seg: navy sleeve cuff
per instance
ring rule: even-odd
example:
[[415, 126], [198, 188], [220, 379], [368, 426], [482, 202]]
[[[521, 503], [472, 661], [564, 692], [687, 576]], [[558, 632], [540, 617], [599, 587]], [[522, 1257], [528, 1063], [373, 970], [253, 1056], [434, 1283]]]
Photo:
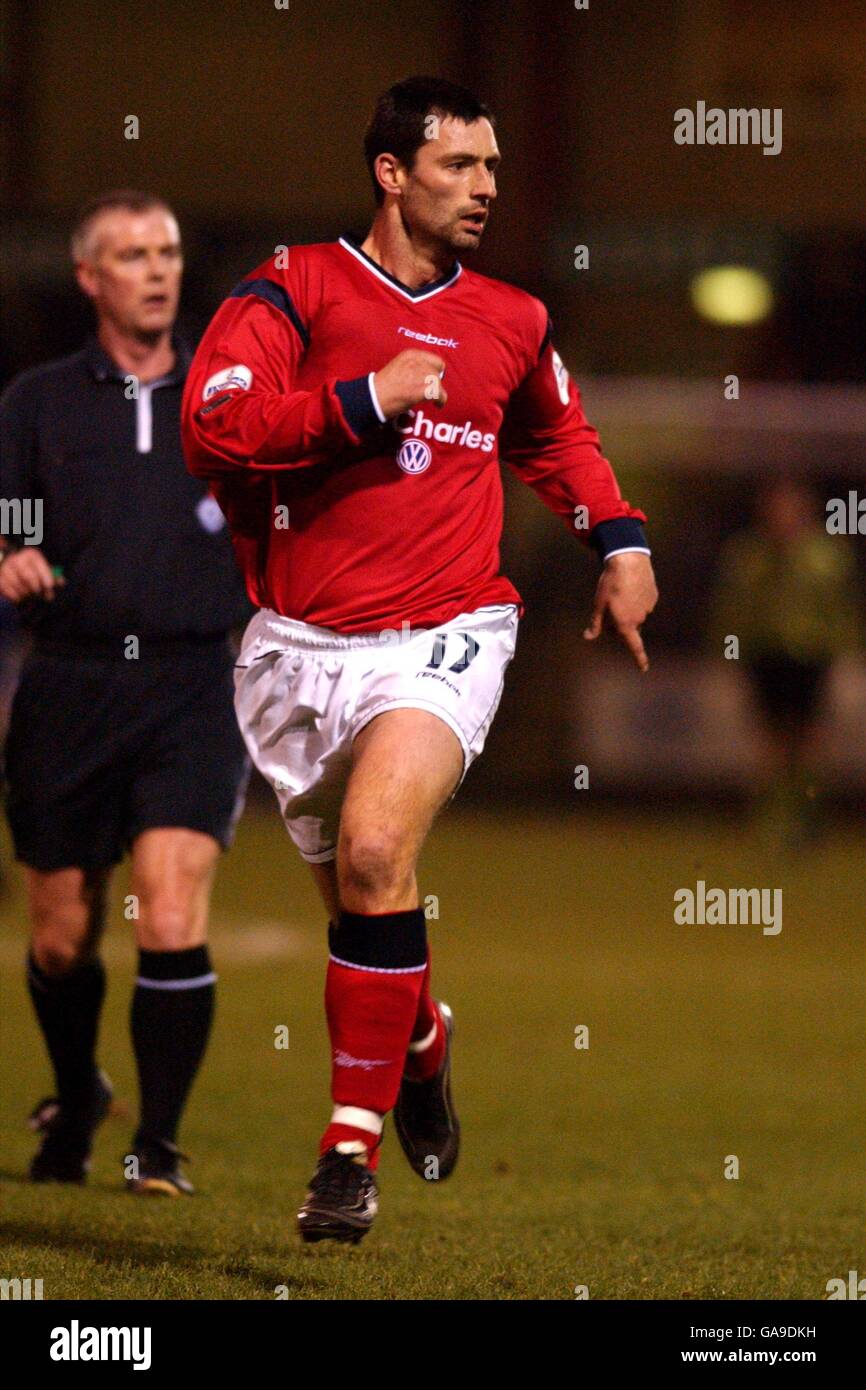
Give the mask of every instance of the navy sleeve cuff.
[[374, 403], [368, 374], [348, 381], [336, 381], [335, 390], [339, 398], [344, 415], [350, 427], [359, 437], [381, 424]]
[[590, 542], [603, 561], [616, 553], [623, 551], [641, 551], [649, 555], [651, 552], [641, 522], [635, 518], [625, 517], [600, 522], [593, 529], [590, 536]]

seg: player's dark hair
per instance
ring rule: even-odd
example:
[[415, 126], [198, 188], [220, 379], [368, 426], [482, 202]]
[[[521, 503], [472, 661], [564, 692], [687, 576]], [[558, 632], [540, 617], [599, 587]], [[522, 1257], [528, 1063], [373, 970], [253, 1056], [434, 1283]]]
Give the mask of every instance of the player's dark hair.
[[434, 115], [441, 119], [452, 117], [468, 124], [483, 118], [495, 125], [495, 119], [487, 106], [466, 89], [446, 80], [434, 77], [410, 77], [391, 87], [379, 97], [364, 139], [364, 153], [378, 206], [384, 202], [384, 191], [376, 176], [374, 166], [376, 158], [383, 153], [393, 154], [407, 169], [413, 168], [415, 153], [425, 142], [427, 117]]
[[105, 212], [121, 209], [136, 213], [148, 212], [154, 209], [162, 209], [174, 216], [173, 212], [166, 200], [156, 195], [130, 189], [116, 189], [107, 192], [91, 199], [80, 209], [70, 236], [70, 253], [74, 261], [80, 260], [86, 244], [88, 234], [94, 221]]

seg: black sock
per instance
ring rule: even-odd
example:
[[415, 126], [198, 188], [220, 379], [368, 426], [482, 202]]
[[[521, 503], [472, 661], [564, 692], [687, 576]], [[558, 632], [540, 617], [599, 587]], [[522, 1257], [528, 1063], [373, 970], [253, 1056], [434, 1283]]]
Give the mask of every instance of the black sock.
[[161, 1139], [174, 1142], [181, 1114], [207, 1045], [213, 1015], [216, 977], [212, 970], [207, 945], [179, 951], [139, 951], [139, 974], [132, 999], [131, 1028], [139, 1080], [141, 1111], [135, 1144]]
[[100, 1013], [105, 991], [105, 972], [100, 958], [93, 959], [62, 975], [51, 976], [42, 971], [31, 953], [27, 963], [28, 987], [54, 1069], [59, 1100], [67, 1122], [74, 1126], [76, 1118], [82, 1116], [92, 1095], [96, 1072], [95, 1051]]

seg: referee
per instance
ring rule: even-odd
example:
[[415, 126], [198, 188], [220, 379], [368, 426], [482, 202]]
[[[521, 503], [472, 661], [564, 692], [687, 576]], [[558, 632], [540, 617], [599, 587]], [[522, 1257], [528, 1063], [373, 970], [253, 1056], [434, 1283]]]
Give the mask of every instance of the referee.
[[19, 375], [0, 399], [0, 495], [3, 520], [0, 595], [16, 604], [32, 640], [12, 709], [6, 752], [7, 809], [17, 857], [25, 867], [32, 935], [28, 966], [29, 990], [55, 1073], [57, 1095], [37, 1105], [30, 1122], [42, 1139], [29, 1171], [33, 1181], [84, 1182], [95, 1130], [109, 1109], [112, 1090], [94, 1055], [106, 979], [99, 954], [109, 873], [128, 849], [131, 855], [131, 891], [124, 914], [135, 923], [139, 960], [130, 1021], [140, 1089], [140, 1122], [123, 1170], [133, 1193], [190, 1194], [176, 1139], [182, 1111], [206, 1047], [213, 1013], [215, 979], [206, 942], [209, 896], [220, 848], [227, 848], [243, 803], [249, 767], [234, 716], [230, 629], [250, 614], [221, 512], [204, 485], [187, 474], [181, 450], [178, 408], [191, 351], [172, 334], [182, 276], [182, 253], [176, 217], [160, 198], [124, 190], [105, 195], [84, 208], [70, 241], [78, 284], [94, 305], [98, 332], [82, 351]]

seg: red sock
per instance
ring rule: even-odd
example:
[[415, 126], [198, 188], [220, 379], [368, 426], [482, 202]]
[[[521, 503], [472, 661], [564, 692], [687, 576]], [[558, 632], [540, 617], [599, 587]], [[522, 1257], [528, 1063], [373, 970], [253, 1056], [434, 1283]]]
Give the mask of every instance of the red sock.
[[405, 1063], [405, 1075], [414, 1080], [426, 1080], [433, 1076], [439, 1068], [444, 1055], [446, 1039], [441, 1016], [430, 991], [430, 953], [428, 947], [426, 968], [423, 976], [418, 1008]]
[[438, 1012], [433, 1001], [430, 989], [431, 967], [430, 949], [428, 945], [426, 965], [422, 979], [421, 990], [416, 1017], [410, 1040], [414, 1043], [427, 1037], [438, 1017]]
[[370, 1167], [376, 1166], [384, 1116], [394, 1106], [401, 1081], [405, 1057], [416, 1018], [426, 959], [426, 924], [422, 908], [383, 914], [341, 914], [337, 925], [329, 930], [330, 957], [328, 966], [325, 999], [332, 1054], [332, 1098], [336, 1108], [319, 1144], [322, 1153], [337, 1143], [360, 1141], [370, 1151]]

